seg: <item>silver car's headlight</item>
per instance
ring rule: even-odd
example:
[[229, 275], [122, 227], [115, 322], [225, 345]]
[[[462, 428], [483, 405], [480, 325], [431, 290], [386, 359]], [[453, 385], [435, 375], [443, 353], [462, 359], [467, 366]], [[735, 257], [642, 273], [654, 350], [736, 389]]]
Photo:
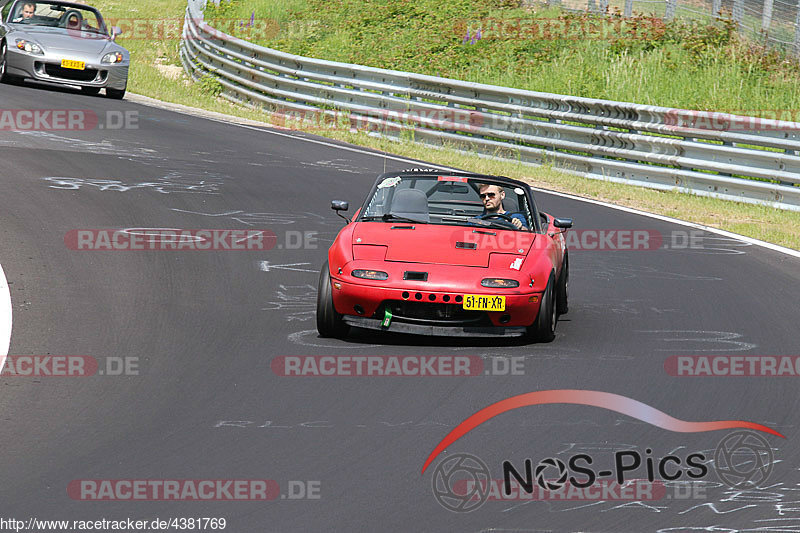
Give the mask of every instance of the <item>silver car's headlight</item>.
[[104, 64], [110, 64], [121, 63], [124, 59], [123, 54], [119, 52], [112, 52], [104, 55], [101, 61]]
[[41, 47], [37, 44], [33, 42], [22, 39], [16, 39], [16, 45], [19, 50], [24, 51], [30, 53], [34, 55], [43, 55], [43, 51]]

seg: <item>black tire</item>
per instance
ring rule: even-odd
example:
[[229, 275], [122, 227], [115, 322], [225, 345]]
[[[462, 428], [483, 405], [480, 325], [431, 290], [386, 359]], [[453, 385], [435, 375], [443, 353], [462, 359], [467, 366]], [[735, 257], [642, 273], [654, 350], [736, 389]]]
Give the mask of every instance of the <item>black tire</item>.
[[4, 40], [0, 45], [0, 83], [13, 84], [17, 84], [21, 82], [22, 78], [17, 76], [11, 75], [7, 73], [7, 45]]
[[98, 87], [92, 87], [82, 86], [81, 89], [82, 93], [88, 95], [96, 95], [100, 92], [100, 88]]
[[346, 337], [349, 331], [349, 326], [342, 319], [342, 315], [336, 312], [333, 304], [331, 282], [327, 260], [321, 269], [318, 286], [316, 315], [317, 329], [320, 336], [324, 338], [334, 337], [335, 338], [342, 338]]
[[7, 45], [4, 40], [0, 45], [0, 82], [9, 83], [9, 78], [6, 73], [7, 67]]
[[557, 286], [556, 295], [556, 303], [558, 316], [568, 313], [568, 293], [569, 271], [569, 263], [568, 254], [565, 253], [562, 270]]
[[126, 88], [121, 90], [114, 89], [110, 88], [106, 88], [106, 97], [113, 99], [122, 100], [126, 93]]
[[542, 299], [537, 317], [534, 323], [528, 327], [528, 337], [532, 340], [545, 343], [550, 342], [555, 338], [555, 330], [557, 321], [557, 317], [555, 297], [555, 275], [551, 273], [549, 280]]

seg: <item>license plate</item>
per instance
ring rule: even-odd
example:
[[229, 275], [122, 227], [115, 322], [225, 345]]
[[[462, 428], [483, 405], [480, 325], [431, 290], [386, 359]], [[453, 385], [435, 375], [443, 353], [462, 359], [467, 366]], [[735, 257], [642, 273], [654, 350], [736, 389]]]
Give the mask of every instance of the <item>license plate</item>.
[[61, 67], [70, 69], [83, 70], [85, 69], [85, 62], [74, 60], [62, 59], [61, 63]]
[[505, 296], [483, 295], [465, 295], [463, 301], [463, 308], [466, 310], [489, 311], [505, 311]]

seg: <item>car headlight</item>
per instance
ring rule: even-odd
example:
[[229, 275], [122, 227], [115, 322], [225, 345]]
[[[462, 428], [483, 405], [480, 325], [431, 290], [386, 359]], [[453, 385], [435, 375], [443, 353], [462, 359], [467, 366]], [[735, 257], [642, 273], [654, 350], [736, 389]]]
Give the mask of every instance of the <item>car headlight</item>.
[[374, 270], [362, 270], [353, 270], [351, 274], [355, 277], [364, 279], [377, 280], [388, 280], [388, 273], [382, 271]]
[[105, 64], [110, 64], [121, 63], [124, 58], [122, 53], [118, 52], [113, 52], [107, 54], [103, 56], [101, 62]]
[[37, 44], [23, 39], [16, 39], [16, 45], [18, 49], [35, 55], [43, 55], [43, 51], [41, 47]]
[[481, 285], [485, 287], [494, 288], [514, 288], [519, 287], [519, 282], [515, 280], [511, 279], [493, 278], [486, 278], [481, 281]]

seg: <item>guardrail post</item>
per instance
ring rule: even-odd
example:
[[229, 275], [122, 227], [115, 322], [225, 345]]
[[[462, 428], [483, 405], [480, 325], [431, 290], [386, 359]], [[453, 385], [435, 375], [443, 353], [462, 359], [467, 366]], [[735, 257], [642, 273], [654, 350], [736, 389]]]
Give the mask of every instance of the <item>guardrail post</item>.
[[740, 25], [742, 21], [743, 17], [744, 9], [744, 0], [734, 0], [733, 7], [733, 18], [736, 23]]
[[712, 3], [712, 17], [715, 18], [715, 19], [719, 17], [721, 9], [721, 0], [713, 0]]
[[625, 0], [624, 9], [624, 13], [623, 13], [625, 17], [630, 17], [632, 16], [633, 6], [633, 0]]
[[762, 25], [761, 29], [765, 34], [769, 31], [771, 24], [772, 15], [773, 7], [773, 0], [765, 0], [764, 2], [762, 18]]
[[666, 0], [665, 20], [671, 20], [675, 17], [676, 4], [676, 0]]

